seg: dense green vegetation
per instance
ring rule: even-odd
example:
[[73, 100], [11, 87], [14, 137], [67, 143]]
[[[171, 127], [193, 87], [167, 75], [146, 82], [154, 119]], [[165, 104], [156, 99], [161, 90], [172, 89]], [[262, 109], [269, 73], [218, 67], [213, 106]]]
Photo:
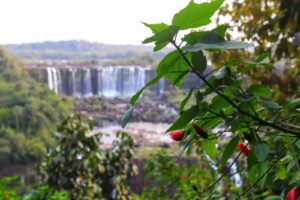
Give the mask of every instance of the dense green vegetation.
[[32, 79], [28, 75], [28, 74], [20, 69], [16, 60], [8, 54], [2, 47], [0, 50], [0, 121], [1, 125], [0, 132], [0, 156], [1, 162], [9, 161], [10, 162], [25, 163], [40, 160], [49, 147], [53, 145], [51, 134], [55, 129], [56, 125], [70, 113], [72, 106], [71, 101], [57, 97], [54, 93]]
[[[118, 132], [110, 147], [102, 146], [101, 140], [103, 133], [90, 134], [93, 128], [93, 122], [83, 119], [79, 116], [72, 116], [63, 121], [56, 131], [56, 143], [48, 155], [44, 155], [44, 159], [40, 164], [39, 171], [41, 180], [35, 188], [24, 187], [17, 177], [11, 177], [0, 179], [0, 199], [5, 200], [16, 200], [14, 199], [31, 200], [43, 199], [50, 200], [60, 200], [75, 199], [88, 200], [117, 199], [128, 199], [130, 192], [127, 182], [128, 178], [135, 173], [136, 168], [132, 160], [134, 152], [133, 141], [131, 137], [125, 132]], [[22, 190], [22, 185], [27, 194], [21, 195], [17, 195], [18, 191]]]
[[134, 164], [132, 163], [133, 153], [133, 141], [127, 133], [122, 132], [118, 132], [111, 146], [106, 148], [101, 146], [101, 137], [104, 135], [100, 133], [91, 134], [93, 127], [93, 123], [88, 121], [83, 120], [78, 116], [67, 118], [58, 129], [57, 136], [58, 140], [56, 145], [49, 155], [47, 155], [41, 165], [42, 181], [48, 185], [53, 189], [57, 191], [67, 191], [71, 199], [80, 199], [84, 200], [97, 199], [111, 199], [112, 196], [118, 196], [118, 199], [125, 199], [129, 194], [129, 189], [126, 181], [128, 177], [134, 173]]

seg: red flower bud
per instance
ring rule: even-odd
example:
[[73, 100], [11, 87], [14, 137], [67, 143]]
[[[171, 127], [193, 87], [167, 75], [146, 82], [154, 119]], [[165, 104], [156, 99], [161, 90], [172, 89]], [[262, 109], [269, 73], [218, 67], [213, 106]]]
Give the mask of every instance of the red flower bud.
[[287, 194], [286, 199], [287, 200], [297, 200], [297, 199], [299, 196], [298, 192], [296, 188], [291, 189]]
[[201, 126], [200, 126], [195, 123], [192, 124], [192, 125], [198, 134], [205, 139], [209, 138], [208, 137], [208, 136], [207, 132], [204, 131]]
[[238, 149], [246, 156], [248, 156], [250, 151], [244, 143], [238, 143]]
[[170, 132], [170, 136], [173, 140], [177, 141], [181, 141], [182, 140], [184, 135], [184, 131], [182, 130], [174, 130], [176, 131], [172, 131]]

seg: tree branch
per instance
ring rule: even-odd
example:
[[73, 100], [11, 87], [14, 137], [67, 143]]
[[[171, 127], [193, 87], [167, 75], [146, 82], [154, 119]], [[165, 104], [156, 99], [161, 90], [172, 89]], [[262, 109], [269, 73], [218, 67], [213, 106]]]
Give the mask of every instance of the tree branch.
[[171, 42], [178, 51], [179, 53], [195, 74], [212, 90], [217, 94], [223, 98], [230, 104], [240, 112], [240, 113], [252, 118], [253, 119], [259, 122], [260, 122], [260, 124], [271, 127], [275, 129], [280, 130], [284, 132], [290, 133], [299, 137], [300, 137], [300, 132], [286, 128], [276, 124], [274, 124], [268, 121], [266, 121], [256, 116], [249, 113], [238, 106], [235, 102], [230, 99], [224, 94], [214, 88], [199, 72], [195, 70], [193, 66], [189, 61], [183, 52], [180, 48], [175, 42], [176, 41], [171, 41]]

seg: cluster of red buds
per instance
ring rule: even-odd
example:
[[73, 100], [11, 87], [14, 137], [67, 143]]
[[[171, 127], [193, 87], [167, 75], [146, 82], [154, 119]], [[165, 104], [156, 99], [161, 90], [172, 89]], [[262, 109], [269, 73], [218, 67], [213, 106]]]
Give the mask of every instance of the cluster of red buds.
[[[184, 135], [184, 130], [175, 130], [170, 132], [170, 136], [173, 140], [177, 141], [181, 141], [183, 139]], [[299, 196], [299, 194], [296, 188], [293, 188], [288, 192], [285, 200], [297, 200], [297, 199]], [[206, 139], [208, 138], [208, 136], [207, 132], [204, 131], [201, 126], [200, 126], [195, 123], [192, 124], [192, 125], [196, 132], [202, 137]], [[245, 156], [248, 156], [250, 152], [249, 148], [243, 143], [241, 141], [237, 146], [238, 150]], [[222, 168], [220, 173], [224, 173], [226, 169]]]
[[208, 139], [208, 135], [206, 131], [203, 130], [203, 128], [195, 123], [192, 124], [192, 125], [195, 130], [202, 138], [207, 139]]
[[238, 146], [237, 147], [241, 153], [245, 156], [248, 156], [250, 152], [250, 151], [247, 146], [243, 143], [238, 143]]
[[173, 140], [177, 141], [181, 141], [183, 139], [184, 135], [184, 131], [182, 130], [175, 130], [170, 132], [170, 136]]
[[[175, 131], [171, 131], [169, 134], [172, 139], [176, 141], [181, 141], [183, 139], [184, 135], [184, 130], [173, 130]], [[208, 139], [208, 134], [207, 132], [203, 130], [203, 128], [195, 123], [192, 124], [192, 125], [195, 130], [199, 135], [200, 136], [205, 139]]]
[[299, 194], [296, 188], [291, 189], [289, 192], [288, 192], [285, 200], [297, 200], [299, 196]]

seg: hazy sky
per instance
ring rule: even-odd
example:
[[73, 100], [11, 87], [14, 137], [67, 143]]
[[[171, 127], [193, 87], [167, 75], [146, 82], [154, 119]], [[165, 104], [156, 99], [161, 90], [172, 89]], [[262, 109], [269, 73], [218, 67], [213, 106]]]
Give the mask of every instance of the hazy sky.
[[1, 28], [0, 39], [0, 44], [14, 43], [37, 42], [48, 40], [56, 41], [59, 40], [82, 39], [95, 42], [129, 44], [140, 44], [145, 37], [150, 36], [151, 32], [139, 22], [143, 21], [150, 23], [164, 22], [170, 23], [174, 13], [178, 11], [188, 4], [189, 0], [3, 0], [0, 4], [0, 24]]

